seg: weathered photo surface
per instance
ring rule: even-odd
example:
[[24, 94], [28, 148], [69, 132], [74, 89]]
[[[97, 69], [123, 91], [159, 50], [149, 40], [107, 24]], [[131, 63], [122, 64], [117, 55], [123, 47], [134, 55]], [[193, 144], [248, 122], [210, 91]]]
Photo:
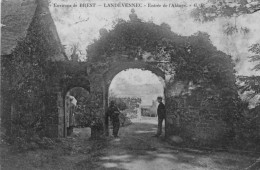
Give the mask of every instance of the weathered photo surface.
[[256, 170], [260, 169], [260, 19], [260, 0], [135, 0], [113, 0], [107, 1], [95, 0], [1, 0], [1, 139], [0, 148], [1, 156], [0, 169], [6, 170], [13, 169], [68, 169], [159, 170], [189, 170], [196, 169], [235, 170], [239, 169]]

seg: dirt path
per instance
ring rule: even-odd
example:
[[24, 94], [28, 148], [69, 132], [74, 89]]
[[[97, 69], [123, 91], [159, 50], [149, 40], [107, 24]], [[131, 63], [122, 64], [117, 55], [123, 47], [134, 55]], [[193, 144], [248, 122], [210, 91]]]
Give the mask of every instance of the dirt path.
[[[227, 153], [214, 153], [208, 154], [183, 152], [175, 149], [163, 140], [163, 137], [159, 138], [152, 137], [155, 133], [157, 128], [156, 119], [150, 120], [139, 122], [135, 122], [131, 126], [120, 128], [120, 139], [110, 139], [108, 146], [102, 152], [98, 160], [94, 164], [94, 169], [110, 169], [116, 170], [120, 169], [125, 170], [181, 170], [179, 169], [188, 170], [222, 170], [243, 169], [252, 163], [252, 158], [239, 155], [234, 155]], [[88, 163], [83, 160], [76, 165], [80, 169], [87, 169]]]
[[[89, 141], [90, 130], [88, 128], [82, 129], [75, 129], [74, 136], [63, 140], [62, 143], [55, 148], [50, 150], [39, 150], [16, 154], [1, 154], [1, 170], [18, 169], [23, 169], [27, 170], [34, 169], [54, 170], [58, 169], [63, 170], [70, 170], [74, 169], [81, 170], [100, 170], [104, 169], [117, 170], [183, 170], [238, 170], [243, 169], [253, 163], [257, 158], [252, 157], [227, 153], [213, 153], [191, 152], [183, 151], [175, 149], [166, 142], [163, 137], [159, 138], [152, 137], [155, 133], [157, 128], [156, 119], [139, 122], [135, 122], [131, 125], [120, 128], [120, 139], [115, 139], [112, 137], [97, 141]], [[1, 152], [6, 150], [1, 149]]]

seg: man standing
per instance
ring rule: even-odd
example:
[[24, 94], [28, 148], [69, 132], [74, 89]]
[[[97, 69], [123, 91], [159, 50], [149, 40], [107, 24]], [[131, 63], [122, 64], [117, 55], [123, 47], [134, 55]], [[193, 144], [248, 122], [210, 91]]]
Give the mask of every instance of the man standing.
[[161, 135], [162, 131], [162, 125], [164, 118], [165, 120], [166, 111], [165, 106], [162, 102], [162, 97], [157, 97], [157, 100], [159, 104], [157, 109], [158, 121], [158, 127], [157, 134], [153, 136], [155, 137], [159, 137]]
[[112, 121], [113, 129], [113, 135], [116, 139], [118, 137], [118, 133], [120, 125], [119, 116], [120, 112], [118, 108], [116, 106], [114, 101], [112, 101], [111, 100], [110, 105], [107, 111], [107, 115], [109, 116]]

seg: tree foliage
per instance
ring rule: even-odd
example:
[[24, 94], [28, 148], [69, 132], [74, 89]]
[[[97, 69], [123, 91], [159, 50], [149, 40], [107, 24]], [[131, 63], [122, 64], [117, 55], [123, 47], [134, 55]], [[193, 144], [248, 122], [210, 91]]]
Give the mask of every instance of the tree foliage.
[[240, 0], [236, 1], [232, 0], [227, 0], [229, 1], [223, 0], [220, 1], [216, 0], [211, 0], [206, 3], [197, 5], [197, 7], [191, 12], [191, 16], [195, 21], [204, 23], [205, 22], [209, 22], [214, 21], [218, 18], [225, 18], [227, 19], [234, 18], [234, 23], [229, 22], [224, 25], [223, 26], [223, 30], [226, 35], [232, 35], [236, 33], [246, 34], [250, 32], [250, 30], [246, 25], [244, 26], [238, 27], [236, 21], [237, 17], [241, 16], [242, 15], [252, 14], [260, 10], [260, 1], [256, 0]]
[[232, 17], [236, 17], [245, 14], [251, 14], [260, 10], [260, 1], [256, 0], [240, 0], [236, 1], [230, 0], [232, 1], [220, 0], [211, 0], [207, 3], [198, 5], [192, 12], [191, 15], [196, 21], [204, 22], [213, 21], [217, 18], [221, 17], [225, 17], [227, 18]]
[[[200, 5], [191, 12], [191, 16], [193, 17], [195, 21], [202, 22], [210, 22], [215, 20], [218, 18], [235, 18], [235, 24], [229, 23], [223, 26], [225, 35], [231, 35], [240, 32], [240, 33], [247, 34], [250, 30], [246, 26], [238, 28], [236, 24], [236, 18], [242, 15], [252, 14], [260, 10], [260, 1], [256, 0], [250, 0], [228, 1], [220, 1], [212, 0], [207, 3]], [[252, 97], [259, 94], [259, 76], [238, 76], [239, 80], [243, 82], [243, 84], [240, 88], [243, 94], [246, 91], [254, 91]], [[260, 63], [259, 65], [260, 58], [259, 53], [260, 55], [260, 47], [259, 43], [255, 43], [250, 46], [248, 51], [255, 55], [249, 57], [251, 62], [257, 63], [252, 70], [259, 71], [260, 69]]]
[[[246, 92], [247, 91], [253, 91], [252, 95], [251, 93], [251, 98], [255, 97], [255, 96], [260, 94], [260, 76], [239, 76], [239, 80], [244, 83], [243, 84], [240, 88], [242, 93]], [[252, 56], [250, 56], [250, 61], [256, 63], [253, 69], [254, 70], [259, 72], [260, 70], [260, 44], [258, 43], [254, 44], [249, 48], [250, 53], [251, 52], [255, 54]]]
[[251, 61], [250, 59], [251, 62], [256, 62], [256, 64], [254, 68], [253, 69], [253, 70], [260, 71], [260, 44], [258, 43], [251, 45], [249, 49], [249, 51], [255, 54], [256, 55], [250, 56]]
[[[107, 34], [103, 35], [99, 40], [95, 42], [87, 48], [88, 55], [92, 61], [99, 61], [110, 58], [113, 56], [121, 55], [122, 60], [124, 55], [127, 60], [132, 60], [135, 58], [141, 58], [141, 54], [145, 51], [149, 51], [150, 52], [155, 53], [157, 49], [153, 47], [155, 47], [163, 37], [168, 38], [167, 35], [162, 28], [152, 23], [134, 22], [127, 22], [123, 20], [119, 20], [118, 24], [115, 25], [113, 30], [112, 30]], [[174, 36], [174, 35], [170, 33], [170, 36]]]

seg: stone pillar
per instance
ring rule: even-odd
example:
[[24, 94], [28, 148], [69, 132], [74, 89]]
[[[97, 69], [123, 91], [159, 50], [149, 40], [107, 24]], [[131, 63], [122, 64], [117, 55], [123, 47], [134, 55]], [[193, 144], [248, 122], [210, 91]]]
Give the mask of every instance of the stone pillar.
[[8, 90], [5, 91], [1, 89], [1, 128], [2, 126], [1, 131], [1, 133], [5, 133], [7, 136], [11, 135], [11, 129], [12, 125], [11, 116], [11, 104], [12, 106], [11, 97], [11, 92]]
[[165, 96], [166, 113], [165, 128], [165, 136], [168, 137], [172, 136], [173, 135], [179, 135], [180, 129], [180, 123], [179, 121], [180, 119], [178, 115], [177, 111], [180, 107], [184, 107], [182, 102], [177, 100], [176, 96], [180, 95], [184, 88], [184, 86], [182, 82], [178, 82], [171, 81], [167, 82], [166, 81]]
[[[90, 95], [92, 96], [92, 100], [94, 101], [91, 101], [93, 106], [95, 117], [99, 117], [102, 120], [103, 124], [104, 125], [106, 125], [106, 118], [105, 111], [106, 107], [105, 103], [106, 97], [106, 88], [105, 84], [103, 80], [103, 75], [101, 74], [95, 74], [93, 73], [90, 78]], [[102, 127], [104, 128], [103, 131], [107, 130], [106, 129], [106, 126], [105, 126]]]
[[107, 136], [109, 136], [109, 118], [106, 111], [107, 111], [108, 105], [108, 87], [105, 83], [104, 81], [103, 88], [103, 103], [105, 114], [104, 112], [104, 116], [105, 122], [104, 120], [105, 124], [104, 129], [106, 137]]
[[58, 92], [57, 95], [57, 100], [58, 116], [58, 137], [66, 137], [67, 132], [65, 126], [65, 121], [64, 106], [64, 100], [61, 92]]

